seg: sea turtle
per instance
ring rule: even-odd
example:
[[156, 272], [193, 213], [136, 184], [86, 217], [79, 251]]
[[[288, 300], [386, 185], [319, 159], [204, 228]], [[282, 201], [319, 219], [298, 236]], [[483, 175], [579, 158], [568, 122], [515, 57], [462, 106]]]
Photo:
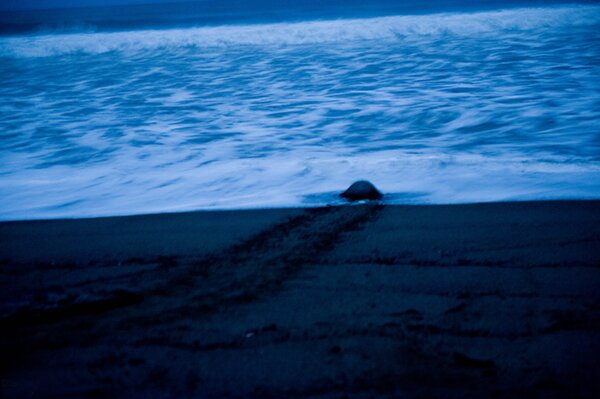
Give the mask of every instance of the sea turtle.
[[368, 200], [377, 200], [382, 198], [382, 195], [373, 184], [368, 181], [361, 180], [353, 183], [347, 190], [340, 194], [340, 196], [351, 201]]

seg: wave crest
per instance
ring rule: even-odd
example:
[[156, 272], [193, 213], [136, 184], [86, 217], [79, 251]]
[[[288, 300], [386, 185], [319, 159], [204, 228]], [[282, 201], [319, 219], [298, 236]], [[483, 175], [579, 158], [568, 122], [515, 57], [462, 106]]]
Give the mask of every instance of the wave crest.
[[450, 35], [466, 36], [491, 34], [508, 31], [519, 32], [552, 28], [557, 29], [578, 26], [591, 26], [600, 24], [600, 6], [572, 6], [566, 7], [531, 8], [471, 13], [453, 13], [340, 20], [252, 25], [235, 25], [158, 30], [145, 30], [97, 33], [89, 32], [54, 34], [41, 34], [25, 36], [7, 37], [0, 39], [0, 57], [40, 57], [79, 53], [98, 54], [109, 52], [133, 52], [169, 48], [196, 48], [243, 45], [266, 46], [278, 46], [323, 43], [334, 43], [365, 40], [400, 40], [423, 36]]

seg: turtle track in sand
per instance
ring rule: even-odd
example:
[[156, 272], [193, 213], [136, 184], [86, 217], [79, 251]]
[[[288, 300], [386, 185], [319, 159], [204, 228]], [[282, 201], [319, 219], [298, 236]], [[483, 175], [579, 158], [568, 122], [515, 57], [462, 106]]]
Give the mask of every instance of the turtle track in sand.
[[[169, 268], [157, 267], [133, 277], [126, 276], [119, 282], [117, 291], [114, 286], [104, 287], [102, 281], [91, 285], [91, 293], [80, 292], [80, 296], [87, 299], [70, 303], [62, 301], [50, 305], [46, 303], [31, 303], [18, 310], [13, 315], [0, 320], [6, 342], [18, 343], [21, 347], [32, 344], [39, 349], [49, 346], [62, 347], [72, 344], [74, 336], [78, 336], [82, 342], [101, 339], [107, 330], [123, 330], [140, 328], [149, 323], [153, 325], [171, 323], [183, 317], [199, 317], [226, 307], [250, 302], [273, 294], [305, 265], [317, 261], [321, 255], [332, 249], [345, 233], [358, 230], [377, 216], [383, 205], [368, 205], [329, 207], [308, 209], [301, 214], [274, 225], [222, 251], [208, 255], [194, 262], [176, 264]], [[46, 324], [35, 338], [28, 334], [18, 335], [23, 328]], [[70, 338], [65, 338], [61, 332], [67, 323], [71, 331]], [[103, 328], [89, 328], [90, 322], [103, 325]], [[136, 300], [120, 300], [131, 297]], [[73, 333], [78, 329], [81, 334]]]
[[126, 324], [142, 325], [155, 322], [170, 323], [188, 317], [196, 317], [238, 304], [248, 303], [273, 294], [305, 265], [318, 261], [319, 256], [332, 249], [346, 232], [356, 231], [375, 218], [383, 206], [379, 205], [362, 205], [308, 209], [301, 214], [269, 228], [220, 252], [209, 255], [198, 261], [177, 268], [168, 274], [168, 279], [144, 292], [145, 304], [127, 317]]

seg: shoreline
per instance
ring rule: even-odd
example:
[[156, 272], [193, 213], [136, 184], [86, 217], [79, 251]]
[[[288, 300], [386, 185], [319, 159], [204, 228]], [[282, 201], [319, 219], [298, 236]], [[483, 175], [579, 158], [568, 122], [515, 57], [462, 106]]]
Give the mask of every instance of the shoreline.
[[375, 204], [388, 207], [454, 207], [511, 204], [535, 204], [558, 203], [581, 203], [600, 202], [600, 198], [591, 197], [579, 198], [573, 198], [569, 197], [563, 198], [508, 200], [483, 201], [465, 202], [439, 203], [422, 202], [424, 203], [411, 202], [405, 203], [388, 202], [386, 197], [391, 196], [396, 196], [396, 194], [383, 194], [384, 199], [376, 201], [369, 201], [353, 202], [343, 199], [339, 199], [339, 195], [331, 194], [340, 201], [335, 203], [289, 205], [275, 206], [261, 206], [238, 208], [215, 208], [184, 210], [162, 211], [155, 211], [140, 213], [127, 213], [110, 215], [106, 214], [79, 216], [69, 216], [47, 217], [28, 219], [4, 219], [0, 220], [0, 224], [11, 223], [43, 222], [85, 220], [124, 218], [134, 218], [151, 217], [175, 215], [186, 215], [212, 213], [249, 212], [300, 210], [334, 207], [372, 205]]
[[[134, 258], [151, 253], [160, 257], [162, 251], [172, 252], [172, 256], [181, 256], [183, 251], [191, 256], [207, 253], [248, 238], [273, 224], [303, 213], [321, 209], [355, 207], [376, 204], [381, 207], [407, 211], [414, 210], [439, 212], [443, 214], [455, 211], [483, 209], [494, 211], [501, 209], [526, 209], [545, 208], [551, 210], [555, 205], [567, 209], [589, 206], [593, 207], [600, 203], [600, 199], [563, 199], [557, 200], [538, 200], [437, 204], [387, 204], [383, 201], [304, 207], [293, 206], [268, 208], [201, 210], [151, 213], [125, 215], [78, 217], [64, 217], [48, 219], [12, 220], [0, 221], [0, 264], [43, 262], [56, 255], [58, 259], [49, 260], [56, 262], [69, 261], [94, 263], [105, 257], [106, 262], [125, 261], [126, 252], [131, 251], [134, 255], [129, 257]], [[204, 240], [203, 229], [216, 229], [218, 237], [211, 237], [215, 241], [207, 247], [205, 242], [200, 247], [189, 239], [189, 235], [200, 234]], [[81, 249], [70, 245], [81, 245], [77, 239], [87, 235], [104, 238], [105, 242], [96, 242], [90, 245], [91, 253], [81, 253]], [[159, 239], [163, 247], [150, 251], [145, 251], [147, 240]], [[239, 231], [230, 231], [227, 226], [235, 227]], [[128, 242], [118, 243], [124, 238], [130, 238]], [[103, 255], [92, 249], [103, 249]], [[119, 258], [110, 254], [121, 254]]]
[[0, 365], [0, 393], [5, 397], [95, 396], [100, 397], [153, 396], [206, 397], [397, 397], [566, 396], [592, 397], [599, 387], [600, 334], [600, 200], [564, 200], [437, 205], [364, 205], [331, 207], [191, 212], [98, 218], [0, 222], [0, 348], [6, 355]]

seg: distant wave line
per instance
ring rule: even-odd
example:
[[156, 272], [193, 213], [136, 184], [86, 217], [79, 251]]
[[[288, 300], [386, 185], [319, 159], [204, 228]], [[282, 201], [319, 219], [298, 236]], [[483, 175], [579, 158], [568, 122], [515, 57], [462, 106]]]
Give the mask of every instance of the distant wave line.
[[363, 40], [390, 40], [423, 36], [451, 35], [466, 36], [491, 34], [509, 31], [520, 32], [543, 28], [560, 28], [578, 26], [591, 26], [600, 24], [600, 6], [570, 6], [562, 7], [526, 8], [495, 11], [460, 13], [446, 13], [412, 16], [396, 16], [372, 18], [249, 25], [228, 25], [213, 27], [180, 28], [109, 32], [48, 33], [0, 38], [0, 57], [39, 57], [81, 53], [88, 54], [98, 54], [115, 51], [130, 52], [170, 48], [234, 46], [238, 45], [277, 46], [323, 43], [334, 43]]

